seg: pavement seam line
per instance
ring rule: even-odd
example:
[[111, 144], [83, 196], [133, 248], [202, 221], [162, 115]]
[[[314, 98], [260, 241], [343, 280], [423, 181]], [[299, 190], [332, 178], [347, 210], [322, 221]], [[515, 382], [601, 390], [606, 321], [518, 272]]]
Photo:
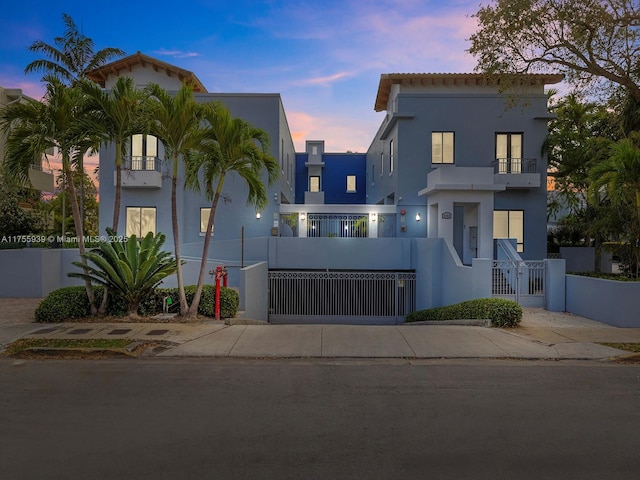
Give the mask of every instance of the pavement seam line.
[[504, 352], [505, 356], [512, 356], [512, 354], [504, 349], [490, 338], [491, 337], [486, 336], [483, 331], [479, 331], [479, 333], [482, 337], [488, 341], [501, 351]]
[[399, 329], [397, 325], [395, 327], [396, 330], [401, 336], [407, 345], [410, 351], [413, 353], [414, 357], [417, 357], [417, 353], [413, 349], [406, 338], [403, 334], [400, 328]]
[[247, 325], [244, 325], [240, 334], [229, 350], [227, 357], [231, 357], [231, 352], [232, 352], [242, 336], [243, 336], [246, 330]]

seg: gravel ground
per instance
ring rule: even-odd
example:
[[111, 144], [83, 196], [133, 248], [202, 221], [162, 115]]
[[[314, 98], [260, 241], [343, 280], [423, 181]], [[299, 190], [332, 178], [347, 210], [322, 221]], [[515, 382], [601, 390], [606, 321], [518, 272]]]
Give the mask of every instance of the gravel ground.
[[34, 315], [35, 310], [41, 301], [41, 298], [0, 298], [0, 324], [22, 323], [35, 322]]

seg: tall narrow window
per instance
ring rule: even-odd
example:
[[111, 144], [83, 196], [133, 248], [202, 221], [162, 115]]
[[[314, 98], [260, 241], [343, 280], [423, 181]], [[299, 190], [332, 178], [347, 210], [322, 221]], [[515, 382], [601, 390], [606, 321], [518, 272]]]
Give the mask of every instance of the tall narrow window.
[[454, 164], [454, 132], [432, 132], [432, 164]]
[[156, 163], [158, 155], [158, 140], [154, 135], [138, 134], [134, 134], [131, 138], [131, 164], [130, 168], [133, 170], [152, 170], [156, 169]]
[[[211, 208], [207, 207], [203, 207], [201, 208], [200, 209], [200, 234], [206, 234], [206, 230], [208, 223], [211, 211]], [[212, 229], [212, 236], [213, 234], [213, 227]]]
[[511, 210], [509, 211], [494, 211], [493, 234], [493, 239], [506, 238], [511, 238], [516, 239], [517, 251], [522, 253], [524, 249], [524, 212], [521, 210]]
[[309, 179], [309, 192], [320, 192], [320, 177], [318, 176], [310, 176]]
[[382, 177], [384, 170], [384, 152], [381, 152], [380, 161], [380, 176]]
[[356, 192], [356, 175], [347, 175], [346, 180], [346, 190], [348, 193], [352, 193]]
[[498, 163], [498, 173], [503, 174], [510, 173], [517, 174], [522, 173], [523, 139], [523, 133], [496, 133], [496, 159]]
[[392, 174], [394, 170], [395, 155], [394, 148], [394, 141], [395, 140], [391, 139], [389, 145], [389, 174]]
[[126, 207], [126, 235], [130, 236], [134, 235], [138, 238], [144, 237], [149, 232], [156, 233], [156, 207]]

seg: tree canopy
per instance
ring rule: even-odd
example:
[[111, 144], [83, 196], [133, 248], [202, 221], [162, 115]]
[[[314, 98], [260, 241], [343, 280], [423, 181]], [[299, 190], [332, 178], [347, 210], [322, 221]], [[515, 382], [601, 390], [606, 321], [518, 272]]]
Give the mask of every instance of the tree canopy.
[[472, 16], [478, 20], [478, 30], [470, 37], [471, 45], [468, 51], [478, 58], [477, 69], [490, 74], [550, 72], [564, 73], [568, 82], [578, 86], [597, 85], [603, 82], [623, 86], [640, 104], [640, 29], [640, 2], [636, 0], [513, 0], [497, 0], [489, 5], [483, 6]]
[[42, 52], [47, 58], [33, 61], [25, 67], [25, 73], [36, 72], [44, 72], [43, 80], [49, 82], [53, 77], [68, 85], [71, 85], [86, 77], [86, 73], [103, 65], [112, 58], [123, 56], [125, 52], [118, 48], [108, 47], [95, 52], [93, 40], [80, 31], [70, 15], [63, 13], [63, 21], [65, 25], [64, 36], [54, 37], [54, 46], [40, 40], [35, 41], [29, 48], [32, 52]]

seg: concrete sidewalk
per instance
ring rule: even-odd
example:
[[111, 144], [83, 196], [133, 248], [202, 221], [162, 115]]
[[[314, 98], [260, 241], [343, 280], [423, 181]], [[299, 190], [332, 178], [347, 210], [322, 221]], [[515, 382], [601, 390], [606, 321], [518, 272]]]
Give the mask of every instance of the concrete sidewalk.
[[617, 328], [565, 313], [548, 312], [541, 309], [525, 309], [521, 326], [514, 329], [501, 329], [462, 325], [422, 325], [372, 326], [331, 325], [226, 325], [222, 322], [209, 321], [201, 323], [66, 323], [53, 325], [5, 321], [0, 324], [0, 348], [22, 337], [47, 338], [128, 338], [145, 341], [161, 341], [168, 348], [156, 355], [160, 357], [222, 357], [255, 358], [503, 358], [530, 359], [604, 359], [629, 353], [600, 345], [595, 342], [640, 342], [640, 329]]

